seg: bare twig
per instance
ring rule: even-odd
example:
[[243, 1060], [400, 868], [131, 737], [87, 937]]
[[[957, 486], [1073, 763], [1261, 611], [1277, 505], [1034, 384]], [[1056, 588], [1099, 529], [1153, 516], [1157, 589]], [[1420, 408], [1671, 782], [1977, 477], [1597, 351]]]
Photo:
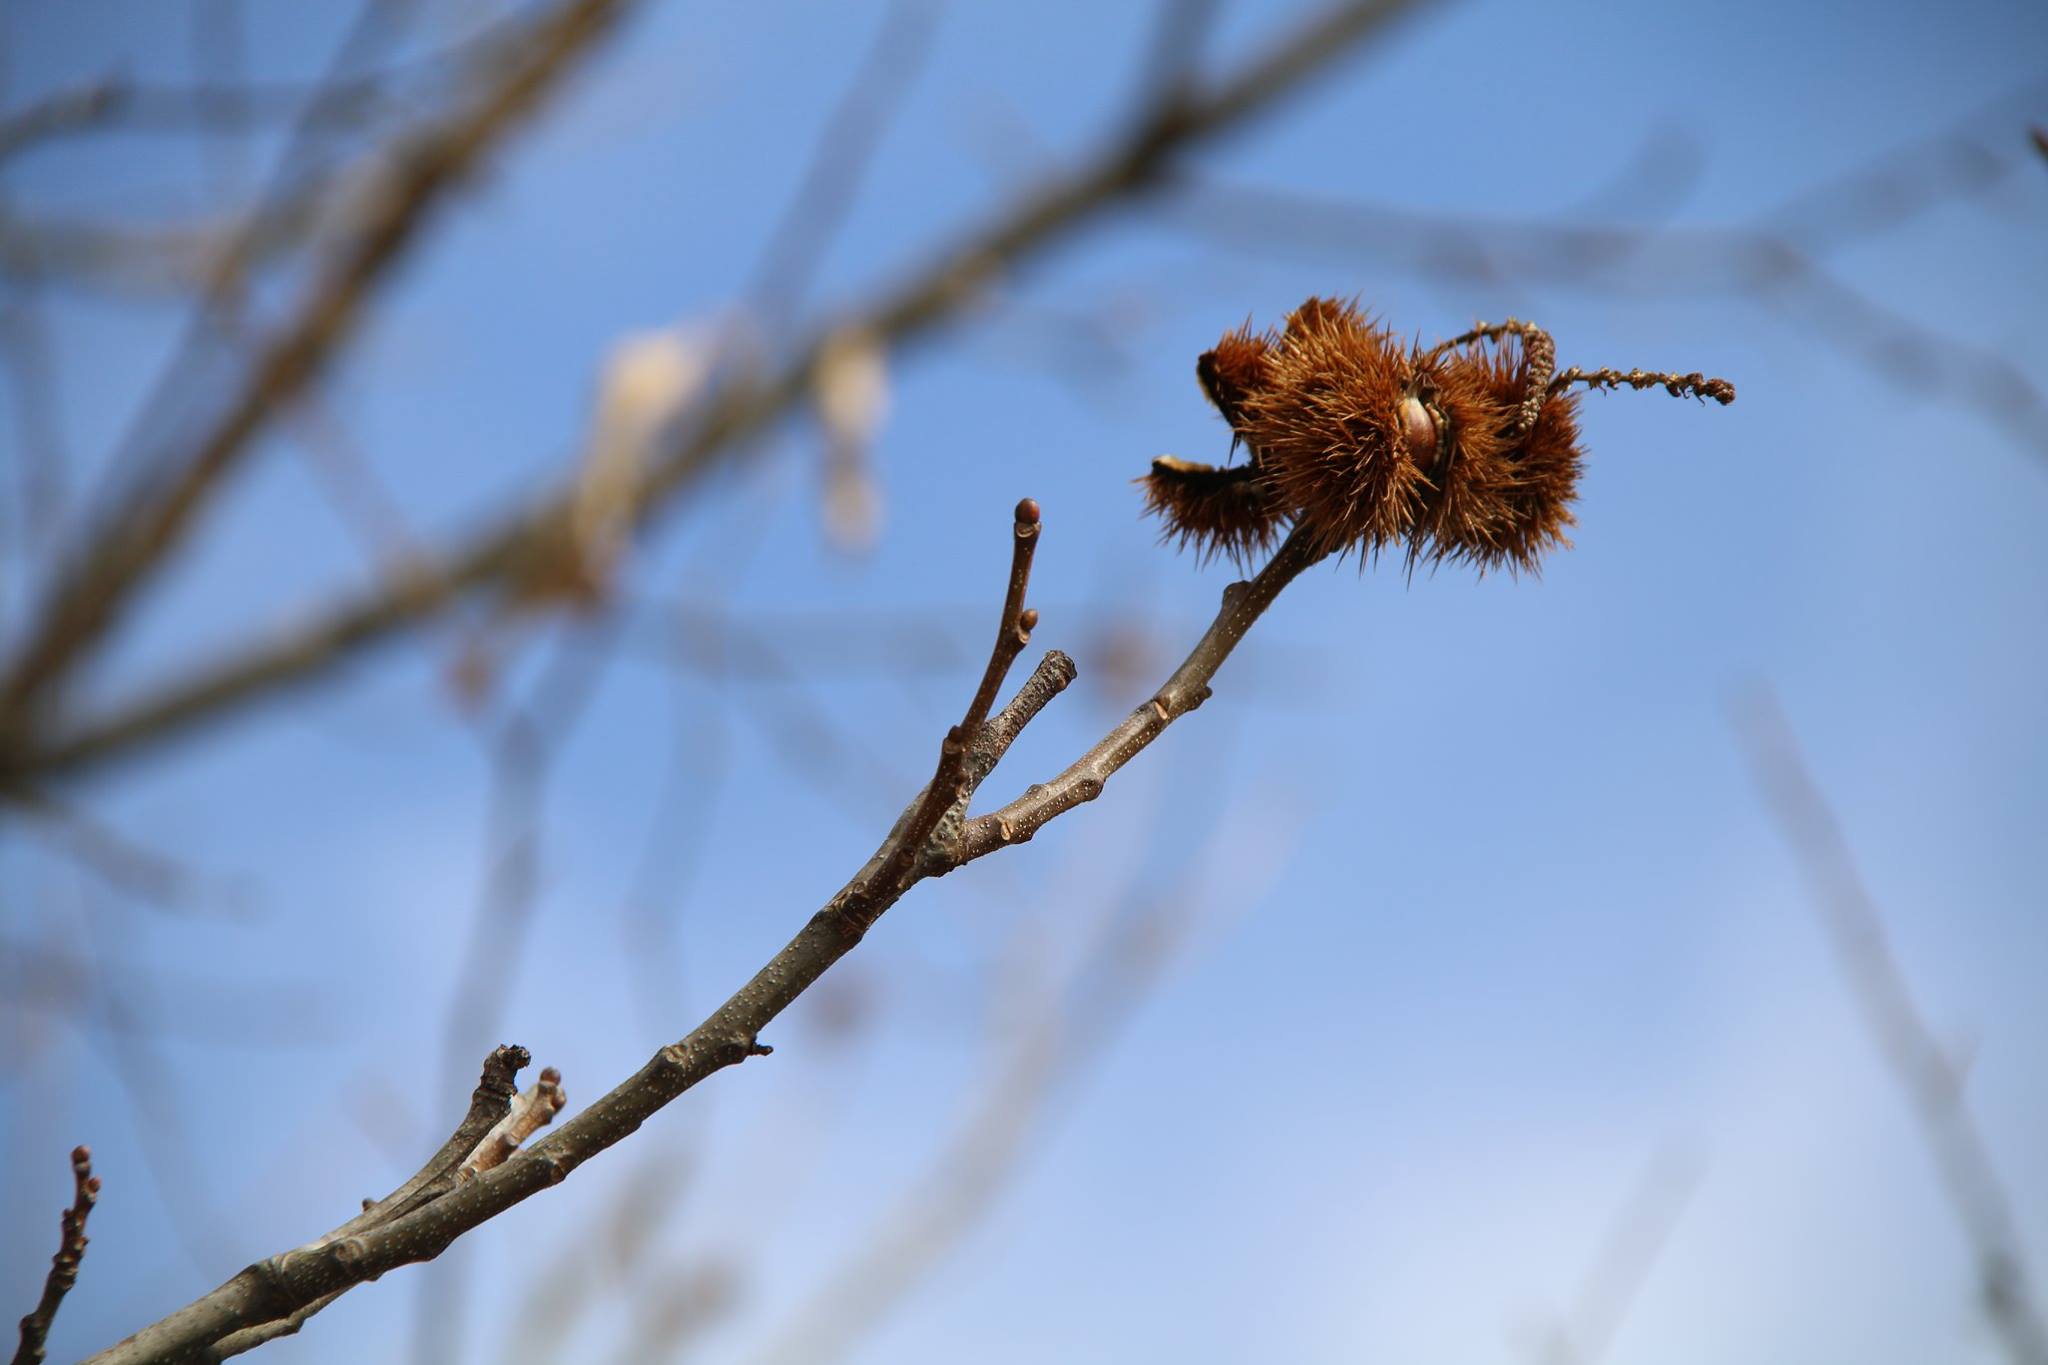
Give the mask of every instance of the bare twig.
[[[1128, 129], [1088, 162], [1020, 197], [990, 222], [870, 306], [821, 326], [785, 366], [766, 378], [734, 380], [674, 446], [642, 472], [633, 502], [633, 521], [641, 525], [812, 393], [826, 341], [849, 325], [863, 328], [893, 348], [921, 339], [966, 311], [999, 273], [1023, 267], [1118, 204], [1155, 193], [1168, 184], [1163, 174], [1182, 153], [1239, 126], [1327, 70], [1339, 59], [1407, 13], [1420, 0], [1353, 0], [1327, 8], [1228, 76]], [[128, 753], [235, 708], [319, 676], [343, 660], [442, 610], [464, 594], [492, 585], [516, 590], [528, 575], [557, 557], [575, 492], [570, 486], [444, 553], [405, 582], [337, 603], [280, 636], [267, 628], [263, 638], [144, 693], [112, 713], [64, 730], [13, 735], [13, 753], [0, 748], [0, 768], [55, 775]]]
[[20, 1341], [12, 1365], [37, 1365], [44, 1360], [47, 1336], [62, 1301], [76, 1284], [82, 1259], [87, 1246], [86, 1225], [102, 1184], [92, 1172], [90, 1149], [82, 1145], [73, 1149], [71, 1160], [74, 1182], [74, 1201], [61, 1215], [61, 1238], [37, 1306], [20, 1321]]
[[1974, 1254], [1980, 1305], [2014, 1365], [2044, 1365], [2048, 1360], [2048, 1337], [2032, 1295], [2006, 1189], [1966, 1105], [1962, 1077], [1922, 1017], [1889, 944], [1881, 915], [1865, 884], [1841, 826], [1801, 755], [1797, 739], [1773, 691], [1761, 688], [1742, 705], [1736, 721], [1762, 795], [1801, 868], [1840, 968], [1879, 1050], [1908, 1099], [1936, 1161], [1946, 1190]]
[[956, 861], [966, 863], [1004, 846], [1029, 840], [1050, 820], [1100, 795], [1108, 778], [1153, 741], [1175, 720], [1202, 704], [1210, 694], [1208, 682], [1250, 628], [1289, 582], [1323, 555], [1307, 537], [1292, 533], [1255, 578], [1226, 587], [1220, 612], [1190, 654], [1149, 701], [1135, 710], [1077, 761], [1048, 783], [1033, 786], [1002, 809], [969, 822], [962, 835]]
[[1014, 516], [1012, 566], [996, 639], [982, 678], [961, 722], [944, 737], [935, 775], [893, 838], [892, 846], [859, 897], [847, 900], [843, 907], [848, 914], [865, 914], [864, 905], [881, 905], [905, 880], [941, 823], [950, 816], [957, 829], [972, 791], [969, 751], [980, 743], [983, 727], [997, 693], [1019, 653], [1027, 646], [1039, 613], [1024, 605], [1040, 527], [1040, 508], [1028, 497], [1018, 503]]
[[[1256, 579], [1227, 588], [1219, 615], [1184, 663], [1148, 701], [1052, 783], [1031, 788], [1001, 811], [966, 823], [960, 838], [920, 848], [911, 832], [936, 827], [956, 764], [947, 744], [935, 783], [913, 800], [868, 864], [741, 988], [682, 1040], [661, 1048], [641, 1069], [545, 1138], [455, 1189], [388, 1218], [380, 1213], [373, 1226], [349, 1226], [305, 1248], [253, 1265], [200, 1299], [92, 1359], [105, 1365], [181, 1359], [244, 1330], [295, 1315], [398, 1266], [433, 1259], [464, 1233], [565, 1178], [586, 1161], [627, 1137], [673, 1100], [716, 1072], [769, 1052], [759, 1033], [845, 954], [912, 885], [1029, 837], [1058, 814], [1098, 795], [1109, 777], [1209, 694], [1208, 682], [1281, 588], [1321, 555], [1306, 540], [1292, 535]], [[992, 769], [1010, 740], [1073, 677], [1071, 660], [1051, 653], [1002, 711], [979, 725], [980, 754], [966, 770]], [[966, 718], [975, 722], [1018, 648], [1029, 553], [1018, 551], [1003, 614], [1005, 628]], [[901, 877], [879, 875], [901, 863]]]

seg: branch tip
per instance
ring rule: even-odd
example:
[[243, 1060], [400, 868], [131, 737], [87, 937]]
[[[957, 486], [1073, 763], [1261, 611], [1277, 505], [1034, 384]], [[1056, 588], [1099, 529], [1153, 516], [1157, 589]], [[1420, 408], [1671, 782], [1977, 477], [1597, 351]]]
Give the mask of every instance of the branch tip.
[[462, 1184], [501, 1164], [515, 1152], [528, 1137], [549, 1123], [566, 1106], [566, 1095], [562, 1087], [560, 1071], [553, 1067], [546, 1067], [532, 1086], [514, 1096], [503, 1115], [474, 1147], [456, 1171], [456, 1184]]
[[20, 1320], [19, 1345], [12, 1365], [37, 1365], [45, 1359], [44, 1345], [60, 1304], [76, 1283], [88, 1241], [86, 1225], [101, 1188], [101, 1180], [92, 1173], [90, 1148], [79, 1144], [70, 1154], [74, 1185], [74, 1202], [62, 1211], [60, 1243], [36, 1307]]

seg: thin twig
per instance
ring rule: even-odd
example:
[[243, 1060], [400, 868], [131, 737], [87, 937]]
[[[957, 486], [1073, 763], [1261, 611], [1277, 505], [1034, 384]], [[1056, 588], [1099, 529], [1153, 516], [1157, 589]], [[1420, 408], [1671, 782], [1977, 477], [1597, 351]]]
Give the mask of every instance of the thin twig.
[[881, 904], [878, 896], [893, 893], [926, 849], [926, 844], [947, 814], [960, 809], [970, 794], [969, 752], [978, 742], [997, 693], [1019, 653], [1027, 646], [1039, 613], [1024, 605], [1040, 527], [1040, 508], [1028, 497], [1017, 504], [1013, 523], [1012, 566], [995, 642], [981, 680], [961, 722], [945, 736], [933, 779], [913, 806], [911, 815], [894, 836], [894, 845], [865, 888], [866, 896], [848, 900], [844, 907], [849, 914], [864, 915], [866, 904]]
[[70, 1156], [74, 1180], [74, 1202], [62, 1212], [60, 1246], [54, 1257], [38, 1305], [20, 1321], [20, 1341], [12, 1365], [37, 1365], [45, 1359], [45, 1342], [61, 1303], [76, 1283], [87, 1243], [86, 1224], [100, 1191], [101, 1181], [92, 1173], [90, 1148], [82, 1145], [75, 1148]]
[[1802, 757], [1797, 739], [1773, 690], [1760, 689], [1741, 706], [1736, 722], [1762, 795], [1800, 867], [1846, 983], [1881, 1054], [1907, 1098], [1936, 1160], [1946, 1192], [1973, 1251], [1981, 1308], [2014, 1365], [2048, 1364], [2048, 1336], [2031, 1292], [2008, 1193], [1965, 1103], [1962, 1075], [1926, 1025], [1889, 943], [1882, 917], [1865, 884], [1840, 823]]
[[874, 154], [929, 56], [943, 8], [942, 0], [895, 0], [841, 97], [822, 125], [792, 200], [767, 238], [742, 296], [771, 343], [800, 310], [825, 252], [848, 214]]
[[1220, 612], [1190, 654], [1149, 701], [1136, 709], [1077, 761], [1048, 783], [1033, 786], [1002, 809], [967, 823], [956, 858], [963, 864], [1005, 846], [1026, 841], [1055, 817], [1100, 795], [1109, 777], [1136, 756], [1178, 718], [1202, 704], [1210, 696], [1209, 681], [1249, 629], [1289, 582], [1324, 555], [1306, 536], [1293, 532], [1254, 579], [1226, 587]]
[[[813, 393], [826, 341], [849, 326], [859, 327], [893, 349], [924, 338], [970, 309], [994, 277], [1022, 267], [1124, 201], [1150, 196], [1171, 183], [1162, 174], [1184, 152], [1240, 125], [1331, 68], [1337, 60], [1417, 7], [1421, 0], [1355, 0], [1326, 9], [1226, 77], [1130, 128], [1085, 164], [1036, 188], [873, 305], [820, 326], [784, 367], [764, 379], [734, 381], [677, 444], [642, 473], [632, 501], [632, 519], [641, 525]], [[275, 696], [487, 586], [517, 589], [525, 577], [557, 557], [575, 490], [569, 486], [453, 548], [409, 578], [306, 615], [307, 624], [281, 632], [267, 625], [261, 638], [149, 690], [109, 714], [60, 730], [13, 736], [13, 753], [0, 746], [0, 767], [53, 776], [126, 754], [264, 696]]]

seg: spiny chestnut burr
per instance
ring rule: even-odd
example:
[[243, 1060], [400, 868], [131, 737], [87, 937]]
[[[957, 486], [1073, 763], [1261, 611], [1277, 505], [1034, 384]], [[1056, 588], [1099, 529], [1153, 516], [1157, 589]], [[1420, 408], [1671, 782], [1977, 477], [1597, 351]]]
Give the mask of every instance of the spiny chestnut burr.
[[1673, 394], [1733, 401], [1733, 385], [1695, 373], [1571, 369], [1557, 375], [1550, 334], [1527, 322], [1489, 323], [1429, 348], [1401, 342], [1350, 301], [1311, 297], [1276, 330], [1255, 334], [1248, 323], [1228, 333], [1197, 361], [1198, 383], [1248, 453], [1244, 464], [1219, 468], [1163, 455], [1144, 478], [1146, 510], [1162, 517], [1166, 533], [1205, 558], [1219, 553], [1241, 563], [1266, 549], [1290, 524], [1326, 553], [1370, 556], [1400, 546], [1408, 563], [1463, 560], [1481, 569], [1537, 570], [1549, 549], [1565, 546], [1582, 463], [1574, 388], [1663, 387]]
[[1202, 561], [1220, 554], [1242, 567], [1273, 544], [1281, 525], [1278, 501], [1253, 464], [1220, 468], [1161, 455], [1153, 461], [1151, 471], [1139, 481], [1145, 487], [1146, 511], [1162, 516], [1168, 535], [1177, 536], [1179, 545], [1193, 548]]

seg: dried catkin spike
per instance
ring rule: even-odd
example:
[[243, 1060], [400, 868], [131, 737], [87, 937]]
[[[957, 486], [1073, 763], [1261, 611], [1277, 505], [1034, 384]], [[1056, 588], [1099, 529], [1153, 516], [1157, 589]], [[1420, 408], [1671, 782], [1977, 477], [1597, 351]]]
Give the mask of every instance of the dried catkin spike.
[[1626, 372], [1614, 369], [1583, 370], [1573, 367], [1558, 376], [1550, 385], [1552, 391], [1563, 390], [1575, 384], [1582, 384], [1590, 388], [1610, 390], [1625, 384], [1638, 390], [1661, 386], [1674, 397], [1692, 396], [1703, 400], [1710, 398], [1725, 406], [1735, 400], [1735, 387], [1725, 379], [1709, 378], [1700, 373], [1651, 372], [1635, 369]]

